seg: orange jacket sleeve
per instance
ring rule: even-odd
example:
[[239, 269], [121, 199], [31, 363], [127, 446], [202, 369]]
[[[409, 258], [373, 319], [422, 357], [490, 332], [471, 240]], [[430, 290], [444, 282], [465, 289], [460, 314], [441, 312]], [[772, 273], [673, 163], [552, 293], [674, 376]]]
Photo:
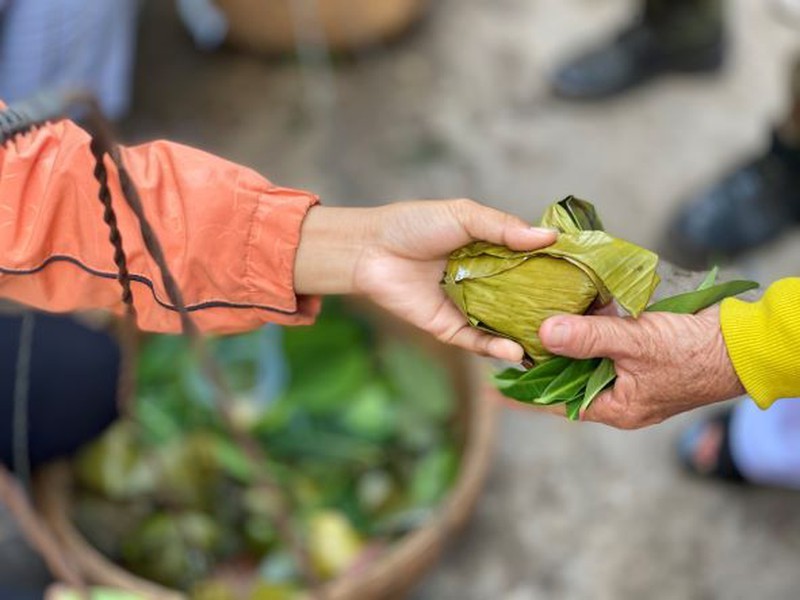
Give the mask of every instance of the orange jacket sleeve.
[[[293, 288], [294, 261], [303, 217], [318, 199], [309, 193], [275, 186], [251, 170], [191, 148], [168, 142], [156, 142], [122, 150], [123, 158], [140, 192], [145, 211], [163, 246], [168, 262], [196, 322], [205, 331], [232, 332], [247, 330], [268, 322], [292, 325], [312, 322], [319, 308], [319, 298], [297, 297]], [[98, 192], [88, 134], [72, 122], [63, 121], [19, 138], [0, 150], [0, 296], [53, 312], [103, 308], [121, 314], [120, 289]], [[156, 265], [145, 250], [136, 220], [122, 197], [116, 171], [107, 160], [112, 196], [133, 280], [133, 293], [141, 329], [172, 333], [179, 329], [178, 315], [167, 299]]]

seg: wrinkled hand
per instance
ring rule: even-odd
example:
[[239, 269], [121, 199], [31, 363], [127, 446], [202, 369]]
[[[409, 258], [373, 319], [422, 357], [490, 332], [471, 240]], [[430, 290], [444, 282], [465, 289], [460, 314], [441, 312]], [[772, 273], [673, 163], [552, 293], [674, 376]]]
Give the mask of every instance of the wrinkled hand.
[[356, 293], [365, 295], [401, 318], [429, 332], [441, 341], [454, 344], [477, 353], [517, 362], [522, 360], [524, 350], [515, 342], [493, 336], [469, 327], [466, 319], [444, 293], [439, 286], [448, 254], [477, 239], [504, 245], [517, 250], [531, 250], [549, 245], [557, 239], [555, 232], [532, 227], [518, 218], [468, 200], [403, 202], [370, 209], [357, 209], [320, 207], [312, 209], [304, 223], [295, 271], [296, 289], [302, 293]]
[[541, 327], [540, 336], [545, 346], [553, 353], [576, 358], [608, 357], [614, 360], [618, 378], [613, 388], [600, 395], [582, 416], [583, 420], [599, 422], [623, 429], [635, 429], [658, 423], [677, 414], [705, 405], [729, 399], [745, 393], [732, 365], [720, 330], [719, 307], [714, 307], [696, 315], [679, 315], [667, 313], [646, 313], [637, 320], [610, 316], [560, 316], [549, 319]]

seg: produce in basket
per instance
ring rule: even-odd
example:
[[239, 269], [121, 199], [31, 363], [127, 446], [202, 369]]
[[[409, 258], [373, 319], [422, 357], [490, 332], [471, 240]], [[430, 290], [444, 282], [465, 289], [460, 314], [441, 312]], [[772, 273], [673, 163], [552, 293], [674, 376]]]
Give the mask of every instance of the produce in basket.
[[[269, 458], [269, 471], [291, 503], [290, 527], [305, 548], [316, 578], [323, 582], [364, 566], [399, 537], [424, 523], [448, 491], [459, 469], [459, 453], [453, 426], [455, 399], [447, 372], [423, 350], [408, 343], [378, 338], [368, 324], [335, 304], [326, 308], [314, 327], [277, 329], [212, 340], [211, 347], [237, 397], [237, 422], [262, 444]], [[227, 434], [213, 403], [213, 392], [204, 379], [184, 338], [154, 335], [144, 342], [139, 363], [135, 419], [120, 421], [77, 456], [74, 469], [80, 486], [74, 519], [86, 537], [107, 556], [138, 575], [184, 591], [197, 599], [238, 598], [219, 571], [249, 569], [260, 575], [244, 598], [291, 598], [303, 588], [300, 565], [276, 528], [281, 500], [256, 484], [252, 460]], [[280, 355], [270, 351], [270, 339], [280, 332]]]
[[613, 362], [607, 359], [580, 360], [551, 356], [542, 345], [537, 333], [544, 320], [557, 314], [585, 314], [597, 305], [605, 305], [615, 300], [634, 319], [646, 310], [694, 314], [724, 299], [758, 287], [755, 282], [739, 281], [716, 285], [717, 269], [713, 270], [697, 290], [647, 306], [660, 281], [656, 273], [658, 255], [607, 234], [593, 204], [571, 196], [549, 207], [541, 221], [541, 226], [559, 229], [559, 238], [552, 246], [529, 252], [519, 252], [484, 242], [475, 242], [451, 254], [442, 283], [443, 288], [473, 326], [521, 343], [532, 366], [529, 370], [508, 369], [494, 376], [495, 385], [504, 395], [523, 402], [544, 405], [564, 404], [567, 416], [575, 420], [602, 391], [613, 385], [616, 375]]

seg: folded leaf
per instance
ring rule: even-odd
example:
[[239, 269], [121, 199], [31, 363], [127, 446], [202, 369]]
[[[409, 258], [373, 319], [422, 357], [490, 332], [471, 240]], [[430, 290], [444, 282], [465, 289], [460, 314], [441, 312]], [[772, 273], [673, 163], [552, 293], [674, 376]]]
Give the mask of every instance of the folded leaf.
[[563, 200], [552, 205], [546, 210], [541, 220], [541, 227], [555, 228], [564, 233], [576, 233], [582, 231], [603, 231], [604, 227], [595, 207], [590, 203], [570, 195]]
[[582, 404], [582, 398], [579, 396], [565, 403], [566, 416], [569, 420], [574, 421], [579, 420], [580, 413]]
[[669, 312], [679, 314], [694, 314], [716, 304], [726, 298], [741, 294], [759, 287], [758, 283], [750, 281], [733, 281], [694, 291], [677, 295], [657, 302], [647, 308], [647, 312]]
[[616, 378], [616, 372], [613, 360], [604, 358], [600, 363], [592, 374], [587, 383], [581, 403], [581, 410], [586, 410], [598, 395], [612, 384]]
[[696, 291], [701, 291], [710, 288], [715, 285], [718, 275], [719, 271], [719, 267], [715, 265], [712, 269], [706, 276], [699, 286], [697, 287]]
[[544, 405], [568, 401], [579, 395], [581, 402], [583, 397], [582, 391], [601, 359], [588, 359], [586, 360], [575, 360], [570, 364], [549, 384], [540, 397], [534, 399], [535, 403]]
[[[572, 363], [573, 359], [562, 357], [556, 357], [527, 371], [521, 371], [513, 369], [502, 372], [502, 378], [495, 377], [495, 384], [502, 393], [511, 398], [526, 402], [530, 402], [542, 395], [553, 380], [563, 372], [565, 368]], [[509, 371], [514, 371], [521, 374], [512, 380], [513, 374]]]

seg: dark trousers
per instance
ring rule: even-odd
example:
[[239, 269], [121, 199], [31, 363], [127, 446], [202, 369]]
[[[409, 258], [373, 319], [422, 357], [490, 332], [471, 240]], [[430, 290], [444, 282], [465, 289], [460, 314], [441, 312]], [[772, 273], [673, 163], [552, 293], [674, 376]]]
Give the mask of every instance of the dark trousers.
[[[90, 329], [67, 317], [59, 317], [36, 313], [28, 399], [29, 409], [27, 417], [30, 461], [34, 466], [55, 458], [70, 454], [104, 430], [116, 417], [116, 390], [120, 361], [120, 353], [117, 344], [108, 334]], [[13, 403], [15, 375], [22, 317], [1, 315], [0, 320], [0, 461], [13, 466]]]

